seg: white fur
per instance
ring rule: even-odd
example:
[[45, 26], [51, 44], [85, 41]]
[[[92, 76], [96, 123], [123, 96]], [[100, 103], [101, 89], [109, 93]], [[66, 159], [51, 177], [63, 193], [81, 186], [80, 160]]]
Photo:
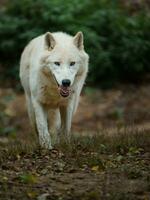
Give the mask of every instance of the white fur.
[[[32, 127], [38, 132], [39, 140], [41, 146], [47, 148], [52, 149], [50, 133], [52, 129], [57, 129], [60, 123], [60, 128], [58, 132], [62, 135], [66, 135], [68, 139], [71, 127], [72, 117], [76, 110], [78, 105], [80, 93], [84, 83], [87, 74], [88, 68], [88, 56], [85, 52], [83, 46], [83, 38], [82, 33], [78, 33], [73, 37], [67, 34], [60, 32], [55, 33], [47, 33], [32, 40], [26, 47], [23, 52], [21, 57], [20, 68], [20, 77], [22, 85], [24, 89], [27, 103], [29, 117], [31, 122]], [[59, 92], [57, 84], [61, 85], [63, 79], [69, 79], [71, 83], [71, 94], [67, 97], [62, 97]], [[75, 66], [70, 66], [70, 62], [75, 62]], [[60, 62], [60, 66], [58, 66], [53, 62]]]

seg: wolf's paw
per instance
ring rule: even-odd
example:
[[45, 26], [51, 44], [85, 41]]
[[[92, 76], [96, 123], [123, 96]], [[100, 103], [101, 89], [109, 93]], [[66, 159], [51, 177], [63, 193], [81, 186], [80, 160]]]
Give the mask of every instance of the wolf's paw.
[[48, 150], [52, 150], [53, 148], [51, 144], [51, 143], [46, 144], [48, 143], [44, 143], [44, 145], [42, 145], [42, 147], [48, 149]]
[[40, 143], [40, 146], [45, 149], [52, 150], [53, 148], [51, 144], [52, 143]]
[[53, 149], [51, 142], [49, 137], [45, 138], [46, 137], [42, 138], [39, 138], [40, 145], [42, 148], [49, 149], [49, 150]]

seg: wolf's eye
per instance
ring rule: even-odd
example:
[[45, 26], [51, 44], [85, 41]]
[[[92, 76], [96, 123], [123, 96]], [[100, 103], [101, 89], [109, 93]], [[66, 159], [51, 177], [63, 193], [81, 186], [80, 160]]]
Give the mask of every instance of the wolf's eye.
[[70, 62], [70, 66], [74, 66], [75, 64], [75, 62]]
[[60, 62], [54, 62], [55, 65], [60, 66]]

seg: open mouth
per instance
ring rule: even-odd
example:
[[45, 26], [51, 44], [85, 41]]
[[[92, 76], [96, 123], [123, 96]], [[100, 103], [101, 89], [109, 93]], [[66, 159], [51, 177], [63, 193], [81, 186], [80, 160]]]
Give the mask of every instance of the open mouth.
[[68, 97], [69, 96], [71, 91], [70, 87], [68, 87], [60, 85], [59, 84], [56, 79], [55, 76], [56, 75], [53, 75], [54, 79], [57, 84], [60, 94], [62, 97]]
[[68, 97], [69, 96], [71, 91], [70, 87], [59, 86], [59, 91], [61, 96], [64, 97]]

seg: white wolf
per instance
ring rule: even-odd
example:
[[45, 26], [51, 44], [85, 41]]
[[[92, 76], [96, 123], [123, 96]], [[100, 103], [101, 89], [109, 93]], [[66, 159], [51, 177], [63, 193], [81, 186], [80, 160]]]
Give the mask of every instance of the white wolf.
[[31, 122], [32, 127], [37, 131], [39, 138], [39, 142], [41, 146], [47, 148], [52, 149], [50, 134], [51, 130], [58, 129], [58, 125], [60, 126], [58, 133], [65, 136], [65, 138], [69, 138], [70, 134], [71, 124], [73, 115], [75, 112], [78, 105], [80, 93], [84, 83], [87, 74], [88, 68], [88, 54], [84, 50], [83, 40], [83, 36], [82, 32], [79, 32], [73, 37], [65, 33], [59, 32], [53, 33], [47, 32], [47, 33], [36, 38], [31, 41], [26, 47], [23, 52], [21, 57], [20, 68], [20, 77], [22, 85], [24, 89], [27, 103], [29, 117]]

